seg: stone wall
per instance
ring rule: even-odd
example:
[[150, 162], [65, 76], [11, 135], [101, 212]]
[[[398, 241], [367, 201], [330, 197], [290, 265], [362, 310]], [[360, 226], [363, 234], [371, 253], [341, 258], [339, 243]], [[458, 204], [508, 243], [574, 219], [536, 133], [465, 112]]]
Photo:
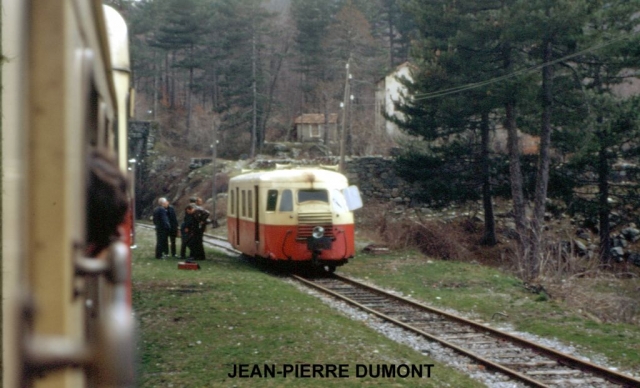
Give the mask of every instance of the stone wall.
[[392, 202], [409, 205], [412, 201], [413, 186], [396, 175], [393, 165], [394, 162], [392, 158], [380, 157], [361, 157], [350, 159], [346, 164], [347, 174], [350, 184], [357, 185], [364, 200], [374, 200], [384, 202]]
[[[373, 156], [357, 157], [349, 158], [346, 162], [346, 174], [350, 184], [358, 186], [364, 201], [373, 200], [383, 202], [393, 202], [399, 205], [408, 205], [412, 203], [412, 197], [414, 192], [413, 185], [405, 181], [396, 175], [393, 164], [393, 159], [389, 157]], [[277, 164], [308, 165], [316, 165], [335, 166], [339, 164], [339, 157], [331, 156], [326, 156], [311, 160], [289, 159], [259, 159], [253, 162], [249, 167], [255, 169], [272, 169]]]
[[157, 123], [148, 121], [130, 121], [128, 129], [129, 158], [134, 158], [140, 161], [145, 159], [150, 153], [152, 151], [155, 144], [157, 128]]

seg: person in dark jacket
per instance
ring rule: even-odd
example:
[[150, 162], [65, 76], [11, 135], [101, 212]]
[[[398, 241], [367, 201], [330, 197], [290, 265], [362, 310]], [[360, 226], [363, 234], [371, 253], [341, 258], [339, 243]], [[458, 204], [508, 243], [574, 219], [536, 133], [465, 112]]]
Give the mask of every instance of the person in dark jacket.
[[87, 183], [86, 227], [86, 245], [85, 254], [89, 257], [96, 257], [108, 247], [112, 242], [121, 238], [123, 233], [120, 227], [124, 221], [129, 208], [128, 180], [121, 172], [114, 156], [103, 149], [91, 149], [88, 156], [89, 177]]
[[153, 213], [153, 220], [156, 232], [156, 242], [155, 255], [156, 259], [161, 259], [166, 251], [168, 253], [168, 239], [171, 229], [167, 210], [165, 206], [167, 202], [166, 198], [161, 198], [158, 200], [158, 204]]
[[186, 253], [186, 249], [189, 248], [190, 256], [194, 256], [193, 255], [192, 247], [190, 245], [190, 240], [193, 236], [189, 234], [189, 230], [193, 231], [191, 225], [193, 212], [189, 211], [189, 207], [193, 204], [193, 210], [195, 210], [196, 197], [190, 197], [190, 204], [185, 208], [185, 212], [184, 216], [183, 221], [180, 228], [181, 238], [181, 242], [180, 257], [183, 261], [187, 258]]
[[[175, 210], [175, 208], [169, 204], [167, 200], [166, 207], [167, 213], [170, 225], [169, 242], [171, 254], [173, 257], [177, 257], [176, 252], [176, 237], [179, 235], [178, 222]], [[167, 254], [170, 252], [166, 252]]]
[[190, 256], [186, 258], [189, 262], [194, 259], [198, 251], [196, 244], [198, 229], [198, 222], [195, 217], [194, 214], [197, 207], [195, 204], [189, 204], [185, 210], [185, 217], [182, 226], [182, 237], [181, 258], [185, 259], [186, 247], [189, 249]]
[[208, 218], [210, 214], [208, 211], [198, 205], [196, 205], [194, 210], [192, 216], [194, 220], [194, 235], [192, 255], [195, 260], [205, 260], [205, 254], [203, 244], [203, 236], [206, 226], [209, 221]]

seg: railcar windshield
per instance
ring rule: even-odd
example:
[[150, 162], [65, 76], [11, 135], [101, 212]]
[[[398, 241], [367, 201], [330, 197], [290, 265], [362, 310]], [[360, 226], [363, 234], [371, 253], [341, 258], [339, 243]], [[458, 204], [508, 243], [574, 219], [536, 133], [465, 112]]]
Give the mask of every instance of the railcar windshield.
[[289, 212], [293, 211], [293, 198], [292, 193], [290, 189], [285, 189], [282, 193], [279, 210], [281, 212]]
[[318, 201], [328, 203], [328, 191], [323, 189], [317, 190], [308, 189], [298, 190], [298, 203], [301, 203], [311, 201]]

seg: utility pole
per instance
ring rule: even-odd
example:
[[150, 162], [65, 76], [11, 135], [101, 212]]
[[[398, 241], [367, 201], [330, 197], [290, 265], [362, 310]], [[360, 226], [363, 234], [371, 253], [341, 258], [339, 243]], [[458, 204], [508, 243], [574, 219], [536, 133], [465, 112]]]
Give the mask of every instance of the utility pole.
[[342, 126], [340, 144], [340, 161], [339, 168], [341, 173], [345, 174], [345, 141], [346, 125], [347, 107], [349, 96], [350, 83], [349, 82], [351, 75], [349, 71], [351, 57], [350, 55], [346, 65], [346, 75], [343, 100], [342, 105], [343, 110], [342, 121]]
[[[346, 144], [347, 151], [349, 156], [353, 156], [354, 150], [353, 152], [352, 130], [352, 108], [354, 97], [353, 93], [352, 95], [351, 93], [349, 100], [348, 115], [349, 113], [348, 120], [348, 128]], [[350, 85], [349, 88], [350, 90]]]
[[216, 120], [214, 119], [212, 126], [213, 131], [212, 152], [212, 216], [212, 227], [215, 228], [218, 226], [216, 214], [217, 191], [216, 188], [217, 152], [217, 142], [218, 144], [217, 135], [217, 129]]

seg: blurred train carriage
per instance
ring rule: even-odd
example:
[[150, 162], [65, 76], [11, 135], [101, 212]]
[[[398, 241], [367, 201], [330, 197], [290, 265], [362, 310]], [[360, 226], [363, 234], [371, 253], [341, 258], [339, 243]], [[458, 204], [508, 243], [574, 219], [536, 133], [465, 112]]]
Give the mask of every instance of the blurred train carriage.
[[248, 173], [230, 179], [227, 215], [228, 238], [230, 243], [245, 255], [270, 260], [312, 264], [323, 267], [332, 272], [339, 266], [345, 264], [355, 254], [354, 231], [354, 219], [352, 211], [363, 206], [356, 186], [349, 186], [345, 176], [337, 172], [319, 168], [294, 168]]
[[96, 258], [88, 257], [87, 221], [85, 211], [88, 201], [86, 188], [88, 173], [87, 156], [93, 148], [117, 157], [118, 169], [126, 175], [128, 169], [127, 144], [127, 121], [130, 115], [131, 98], [127, 26], [121, 16], [98, 0], [27, 0], [3, 2], [3, 101], [2, 113], [3, 219], [3, 387], [30, 387], [134, 386], [134, 330], [130, 298], [130, 242], [132, 219], [130, 214], [120, 226], [124, 238], [114, 242]]

